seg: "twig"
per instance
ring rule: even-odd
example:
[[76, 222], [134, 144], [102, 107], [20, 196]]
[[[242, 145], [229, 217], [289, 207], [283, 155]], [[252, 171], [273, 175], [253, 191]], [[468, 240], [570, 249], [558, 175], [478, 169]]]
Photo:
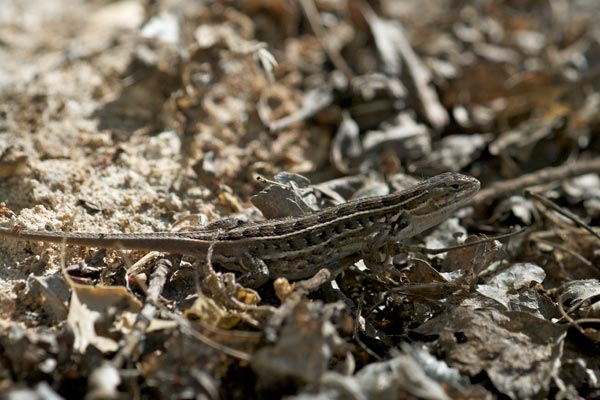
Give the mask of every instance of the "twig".
[[148, 326], [156, 314], [158, 301], [166, 280], [169, 271], [172, 267], [172, 263], [168, 260], [163, 258], [157, 262], [156, 268], [151, 277], [144, 306], [138, 315], [131, 333], [125, 337], [124, 343], [120, 346], [120, 350], [112, 360], [113, 365], [117, 368], [121, 367], [122, 363], [129, 359], [135, 348], [142, 339]]
[[600, 173], [600, 159], [594, 159], [577, 162], [563, 166], [545, 169], [521, 176], [521, 177], [495, 184], [481, 191], [471, 200], [470, 204], [474, 205], [491, 202], [494, 199], [507, 196], [521, 191], [526, 188], [542, 184], [574, 177], [590, 173]]
[[353, 338], [362, 349], [368, 354], [375, 359], [380, 361], [384, 359], [374, 351], [369, 348], [360, 338], [359, 331], [360, 319], [363, 318], [361, 314], [363, 309], [365, 293], [363, 292], [361, 295], [356, 312], [355, 321], [353, 329]]
[[[558, 236], [562, 238], [565, 235], [571, 235], [576, 236], [576, 240], [580, 237], [589, 237], [588, 232], [568, 225], [568, 228], [564, 228], [542, 231], [538, 231], [531, 234], [531, 237], [535, 239], [540, 238], [545, 239], [552, 238]], [[594, 232], [598, 232], [597, 228]]]
[[526, 195], [535, 199], [541, 203], [545, 206], [555, 211], [564, 216], [572, 221], [578, 226], [584, 229], [600, 240], [600, 235], [596, 232], [586, 223], [582, 220], [576, 215], [570, 211], [564, 208], [559, 206], [550, 200], [536, 193], [530, 191], [526, 191]]
[[600, 324], [600, 318], [582, 318], [574, 321], [580, 324], [585, 323], [593, 323]]
[[433, 255], [445, 253], [449, 251], [461, 249], [466, 248], [507, 238], [521, 234], [525, 232], [529, 227], [525, 227], [515, 232], [511, 232], [493, 237], [478, 240], [473, 242], [465, 243], [460, 245], [450, 246], [442, 248], [430, 249], [425, 247], [417, 246], [405, 246], [400, 244], [396, 244], [393, 249], [397, 252], [420, 252], [420, 253]]
[[547, 245], [562, 251], [572, 256], [580, 261], [587, 266], [593, 268], [595, 267], [594, 264], [581, 255], [557, 243], [547, 240], [539, 238], [536, 238], [531, 240], [533, 240]]
[[[584, 328], [580, 326], [579, 322], [573, 319], [564, 309], [562, 302], [562, 298], [559, 297], [558, 302], [557, 300], [558, 309], [562, 316], [561, 318], [567, 319], [569, 327], [570, 326], [572, 326], [577, 330], [583, 335], [591, 339], [593, 339], [586, 332]], [[573, 308], [568, 312], [574, 311], [577, 308]]]
[[301, 0], [300, 4], [305, 14], [310, 26], [321, 45], [327, 54], [330, 60], [335, 67], [335, 68], [339, 70], [349, 79], [353, 78], [354, 74], [351, 69], [340, 54], [334, 49], [329, 44], [325, 39], [325, 33], [319, 21], [319, 14], [313, 0]]
[[[230, 356], [245, 361], [250, 361], [251, 357], [249, 353], [235, 349], [220, 343], [204, 334], [199, 332], [193, 328], [189, 321], [179, 314], [169, 310], [165, 307], [161, 305], [160, 308], [167, 316], [176, 321], [182, 332], [209, 346], [210, 347]], [[195, 321], [196, 325], [200, 324], [205, 330], [210, 328], [200, 321]]]

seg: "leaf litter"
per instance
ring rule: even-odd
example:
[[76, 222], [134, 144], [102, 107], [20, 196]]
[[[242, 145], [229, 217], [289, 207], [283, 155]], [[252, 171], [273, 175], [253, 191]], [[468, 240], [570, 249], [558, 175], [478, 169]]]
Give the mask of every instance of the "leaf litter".
[[[63, 231], [140, 232], [202, 229], [215, 232], [263, 218], [301, 215], [359, 197], [385, 194], [411, 186], [419, 179], [446, 171], [464, 172], [482, 181], [482, 191], [453, 218], [403, 244], [405, 249], [375, 263], [358, 262], [330, 282], [319, 274], [304, 283], [278, 279], [255, 290], [244, 287], [240, 276], [213, 269], [210, 259], [10, 241], [0, 241], [0, 392], [6, 398], [357, 398], [594, 398], [600, 396], [599, 330], [600, 290], [598, 239], [600, 199], [598, 54], [597, 2], [405, 1], [198, 1], [36, 2], [4, 1], [0, 21], [0, 177], [1, 226]], [[525, 231], [497, 241], [493, 239], [527, 226]]]

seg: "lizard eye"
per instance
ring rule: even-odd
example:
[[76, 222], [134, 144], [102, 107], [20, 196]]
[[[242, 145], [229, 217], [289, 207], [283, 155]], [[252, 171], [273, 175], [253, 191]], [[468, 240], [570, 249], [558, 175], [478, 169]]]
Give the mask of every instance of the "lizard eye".
[[455, 183], [455, 184], [450, 185], [451, 189], [453, 189], [455, 191], [459, 191], [461, 189], [461, 185]]

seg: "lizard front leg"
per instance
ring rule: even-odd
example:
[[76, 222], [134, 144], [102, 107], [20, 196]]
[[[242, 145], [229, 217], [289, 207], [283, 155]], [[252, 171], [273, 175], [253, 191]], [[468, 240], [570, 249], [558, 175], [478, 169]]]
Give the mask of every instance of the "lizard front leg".
[[247, 252], [244, 252], [240, 260], [241, 267], [245, 273], [239, 277], [238, 282], [244, 286], [255, 289], [267, 283], [270, 276], [269, 269], [263, 260]]
[[401, 212], [391, 218], [390, 217], [392, 223], [388, 226], [383, 225], [383, 229], [378, 230], [368, 236], [361, 250], [361, 254], [364, 261], [367, 266], [372, 269], [381, 269], [380, 266], [382, 261], [380, 256], [382, 252], [385, 256], [384, 264], [390, 264], [391, 256], [392, 244], [404, 229], [410, 226], [410, 220], [406, 212]]

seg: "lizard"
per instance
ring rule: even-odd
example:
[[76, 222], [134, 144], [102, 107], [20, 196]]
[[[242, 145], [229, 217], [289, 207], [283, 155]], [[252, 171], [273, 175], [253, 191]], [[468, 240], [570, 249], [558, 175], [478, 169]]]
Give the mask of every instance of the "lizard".
[[448, 172], [430, 178], [410, 188], [390, 194], [357, 199], [305, 215], [253, 222], [225, 229], [208, 227], [202, 230], [187, 232], [123, 233], [107, 233], [32, 231], [16, 228], [0, 227], [0, 237], [6, 239], [49, 242], [92, 247], [166, 252], [199, 257], [206, 256], [211, 248], [211, 262], [227, 270], [244, 273], [249, 277], [250, 287], [259, 287], [269, 279], [282, 277], [292, 280], [309, 278], [324, 268], [334, 271], [339, 271], [372, 254], [384, 251], [392, 244], [404, 241], [446, 220], [458, 209], [466, 205], [479, 189], [480, 184], [477, 179], [454, 172]]

